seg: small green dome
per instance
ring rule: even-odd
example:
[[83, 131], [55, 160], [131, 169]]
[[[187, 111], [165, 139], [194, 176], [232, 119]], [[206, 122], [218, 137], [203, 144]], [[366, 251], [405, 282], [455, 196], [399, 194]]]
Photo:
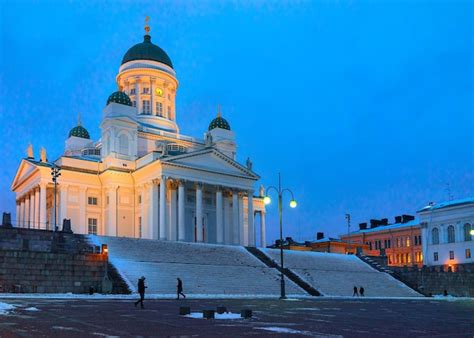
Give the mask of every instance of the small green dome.
[[69, 137], [73, 136], [86, 139], [90, 139], [90, 136], [88, 132], [85, 128], [80, 125], [79, 125], [75, 127], [69, 132]]
[[122, 65], [129, 61], [142, 60], [147, 60], [159, 62], [169, 66], [169, 67], [173, 68], [171, 60], [167, 54], [163, 49], [156, 45], [151, 42], [151, 36], [147, 34], [144, 37], [144, 41], [133, 46], [127, 51], [122, 60]]
[[208, 129], [209, 131], [213, 129], [218, 128], [225, 129], [231, 131], [229, 123], [223, 118], [219, 114], [216, 118], [212, 120], [210, 124]]
[[113, 93], [112, 93], [107, 100], [107, 105], [112, 102], [124, 105], [132, 106], [132, 102], [127, 94], [121, 91], [117, 91]]

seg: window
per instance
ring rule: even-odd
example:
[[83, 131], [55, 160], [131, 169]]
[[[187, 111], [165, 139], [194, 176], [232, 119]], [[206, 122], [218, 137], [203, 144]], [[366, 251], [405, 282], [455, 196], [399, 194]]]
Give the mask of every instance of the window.
[[97, 197], [88, 197], [88, 204], [91, 205], [97, 205]]
[[438, 252], [434, 252], [434, 261], [438, 261], [439, 255], [438, 257]]
[[454, 260], [454, 251], [449, 251], [449, 258], [450, 260]]
[[163, 116], [163, 106], [162, 102], [156, 102], [156, 115], [159, 116]]
[[369, 244], [369, 250], [372, 250], [372, 242], [367, 243]]
[[422, 245], [422, 237], [420, 234], [418, 237], [418, 245]]
[[464, 241], [471, 241], [472, 239], [472, 235], [470, 234], [472, 227], [469, 223], [465, 223], [467, 224], [464, 224]]
[[136, 102], [134, 99], [132, 102], [133, 107], [136, 107]]
[[418, 238], [416, 235], [414, 238], [414, 245], [417, 246], [418, 244]]
[[439, 232], [438, 228], [433, 228], [432, 231], [432, 244], [439, 244]]
[[148, 87], [144, 87], [143, 90], [143, 94], [149, 94], [150, 93], [150, 89]]
[[139, 238], [142, 238], [142, 219], [141, 215], [138, 219], [139, 231]]
[[167, 108], [167, 117], [170, 118], [171, 118], [171, 108], [169, 105]]
[[455, 241], [455, 229], [453, 225], [449, 225], [447, 230], [448, 234], [448, 238], [447, 239], [448, 243], [454, 243]]
[[378, 250], [379, 249], [378, 245], [378, 241], [376, 241], [378, 240], [374, 241], [375, 246], [375, 250]]
[[129, 151], [128, 137], [124, 134], [121, 134], [119, 138], [119, 153], [124, 155], [128, 155]]
[[469, 249], [465, 249], [465, 257], [469, 259], [470, 257], [471, 259], [471, 250]]
[[407, 263], [411, 263], [411, 254], [406, 254], [407, 258], [407, 260], [406, 258]]
[[410, 237], [407, 237], [406, 240], [406, 247], [410, 247], [411, 243], [410, 241]]
[[150, 100], [142, 100], [142, 114], [149, 115], [151, 114], [150, 109]]
[[387, 248], [391, 248], [391, 241], [389, 238], [387, 242], [388, 242], [388, 244]]
[[88, 218], [88, 234], [98, 235], [97, 234], [97, 219], [95, 218]]
[[108, 197], [107, 195], [106, 200], [107, 206], [109, 203], [109, 195]]
[[134, 88], [133, 87], [130, 91], [130, 95], [135, 95], [136, 93], [136, 89]]
[[138, 198], [138, 204], [141, 204], [142, 202], [142, 195], [139, 195]]

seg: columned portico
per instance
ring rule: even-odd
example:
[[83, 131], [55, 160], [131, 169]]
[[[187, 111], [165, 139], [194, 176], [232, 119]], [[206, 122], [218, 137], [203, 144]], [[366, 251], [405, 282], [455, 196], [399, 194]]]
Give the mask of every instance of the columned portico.
[[232, 242], [235, 246], [236, 245], [240, 244], [239, 237], [239, 224], [240, 226], [239, 219], [239, 209], [238, 211], [239, 203], [238, 195], [237, 191], [233, 191], [232, 194]]
[[169, 182], [169, 188], [170, 192], [169, 193], [170, 197], [169, 210], [169, 221], [168, 236], [168, 240], [172, 241], [176, 241], [177, 239], [177, 216], [178, 218], [177, 209], [177, 184], [175, 181], [171, 180]]
[[25, 198], [25, 209], [24, 213], [25, 217], [25, 227], [30, 228], [30, 222], [29, 218], [30, 212], [30, 197], [28, 194]]
[[40, 188], [38, 187], [36, 188], [35, 189], [35, 214], [34, 218], [35, 226], [36, 229], [41, 229], [40, 216]]
[[20, 215], [21, 205], [20, 201], [17, 200], [16, 203], [16, 220], [15, 224], [18, 226], [20, 226], [21, 222], [20, 224]]
[[247, 226], [248, 234], [248, 245], [251, 246], [255, 246], [255, 236], [254, 219], [253, 198], [253, 191], [249, 191], [248, 194], [248, 223], [247, 221], [248, 227]]
[[[148, 227], [147, 238], [152, 239], [158, 239], [158, 214], [157, 210], [158, 202], [158, 196], [159, 192], [158, 189], [158, 185], [163, 183], [157, 180], [153, 180], [149, 186], [149, 198]], [[161, 233], [161, 228], [160, 231]]]

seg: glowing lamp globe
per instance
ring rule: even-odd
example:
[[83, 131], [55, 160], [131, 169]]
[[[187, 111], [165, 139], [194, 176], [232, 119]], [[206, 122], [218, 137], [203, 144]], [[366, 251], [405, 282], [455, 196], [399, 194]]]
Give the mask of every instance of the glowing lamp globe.
[[263, 201], [265, 202], [263, 203], [267, 205], [271, 203], [271, 200], [269, 196], [265, 196]]
[[473, 236], [474, 236], [474, 229], [470, 230], [470, 235]]
[[294, 200], [293, 199], [290, 203], [290, 207], [293, 208], [295, 208], [297, 206], [297, 202]]

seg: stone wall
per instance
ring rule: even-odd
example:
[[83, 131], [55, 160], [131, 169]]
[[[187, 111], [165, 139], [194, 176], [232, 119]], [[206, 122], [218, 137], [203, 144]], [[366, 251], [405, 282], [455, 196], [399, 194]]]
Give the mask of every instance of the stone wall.
[[455, 271], [454, 271], [437, 267], [425, 267], [421, 269], [415, 268], [390, 268], [394, 271], [398, 278], [412, 285], [426, 295], [442, 295], [445, 289], [449, 295], [461, 297], [474, 297], [474, 264], [466, 264], [462, 266], [458, 265]]
[[43, 293], [87, 293], [91, 285], [97, 292], [102, 292], [108, 259], [107, 255], [99, 253], [97, 248], [89, 245], [83, 236], [67, 233], [30, 229], [6, 228], [0, 226], [0, 292]]

